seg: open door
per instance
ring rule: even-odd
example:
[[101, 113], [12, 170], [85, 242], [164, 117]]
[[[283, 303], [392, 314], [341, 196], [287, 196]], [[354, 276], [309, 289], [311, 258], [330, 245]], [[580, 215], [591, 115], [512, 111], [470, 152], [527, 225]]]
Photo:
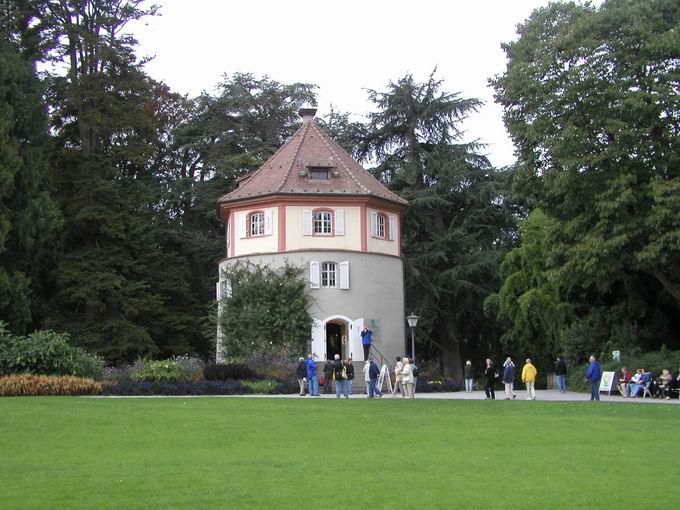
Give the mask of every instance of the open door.
[[325, 323], [319, 320], [313, 319], [312, 334], [311, 353], [316, 356], [314, 361], [322, 360], [326, 360], [326, 332]]
[[361, 332], [364, 326], [364, 320], [365, 319], [362, 318], [352, 321], [350, 334], [349, 336], [350, 350], [353, 356], [353, 359], [359, 361], [365, 361], [363, 355], [363, 349], [361, 336]]

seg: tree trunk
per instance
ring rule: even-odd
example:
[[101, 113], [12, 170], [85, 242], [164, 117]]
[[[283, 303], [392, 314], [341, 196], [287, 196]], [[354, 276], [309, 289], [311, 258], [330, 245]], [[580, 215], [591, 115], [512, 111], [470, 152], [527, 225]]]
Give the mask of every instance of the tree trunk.
[[452, 334], [443, 332], [441, 338], [443, 365], [445, 377], [452, 379], [461, 385], [463, 384], [463, 363], [461, 355], [460, 343], [457, 337]]
[[676, 301], [676, 305], [680, 305], [680, 289], [676, 286], [659, 270], [655, 270], [651, 272], [655, 278], [659, 281], [664, 288]]

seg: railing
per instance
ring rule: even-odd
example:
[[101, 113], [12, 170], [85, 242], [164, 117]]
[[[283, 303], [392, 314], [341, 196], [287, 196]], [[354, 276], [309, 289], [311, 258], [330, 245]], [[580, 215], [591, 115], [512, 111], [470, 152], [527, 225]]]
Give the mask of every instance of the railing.
[[[380, 366], [381, 368], [383, 364], [388, 366], [388, 373], [390, 373], [391, 375], [392, 368], [389, 362], [381, 352], [375, 345], [376, 344], [371, 344], [370, 351], [371, 349], [371, 353], [375, 352], [379, 355], [380, 359], [379, 367]], [[367, 359], [366, 362], [368, 361]]]

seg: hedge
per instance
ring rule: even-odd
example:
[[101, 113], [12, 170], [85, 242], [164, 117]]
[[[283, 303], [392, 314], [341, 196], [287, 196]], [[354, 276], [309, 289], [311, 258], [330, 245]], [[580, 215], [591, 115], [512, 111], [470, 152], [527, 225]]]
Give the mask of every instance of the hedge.
[[99, 395], [102, 391], [102, 387], [100, 383], [96, 382], [92, 379], [69, 376], [20, 375], [8, 375], [0, 378], [0, 396], [33, 396], [56, 395]]

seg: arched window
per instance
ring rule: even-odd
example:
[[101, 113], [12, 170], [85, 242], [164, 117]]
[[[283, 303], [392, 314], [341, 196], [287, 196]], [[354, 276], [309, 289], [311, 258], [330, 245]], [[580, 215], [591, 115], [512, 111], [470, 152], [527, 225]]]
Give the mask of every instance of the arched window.
[[314, 235], [333, 235], [333, 212], [329, 210], [315, 210], [314, 213]]
[[322, 262], [321, 267], [321, 286], [325, 288], [333, 288], [337, 287], [337, 264], [334, 262]]
[[249, 236], [252, 237], [263, 236], [265, 233], [265, 226], [264, 211], [258, 211], [250, 214], [249, 217]]

